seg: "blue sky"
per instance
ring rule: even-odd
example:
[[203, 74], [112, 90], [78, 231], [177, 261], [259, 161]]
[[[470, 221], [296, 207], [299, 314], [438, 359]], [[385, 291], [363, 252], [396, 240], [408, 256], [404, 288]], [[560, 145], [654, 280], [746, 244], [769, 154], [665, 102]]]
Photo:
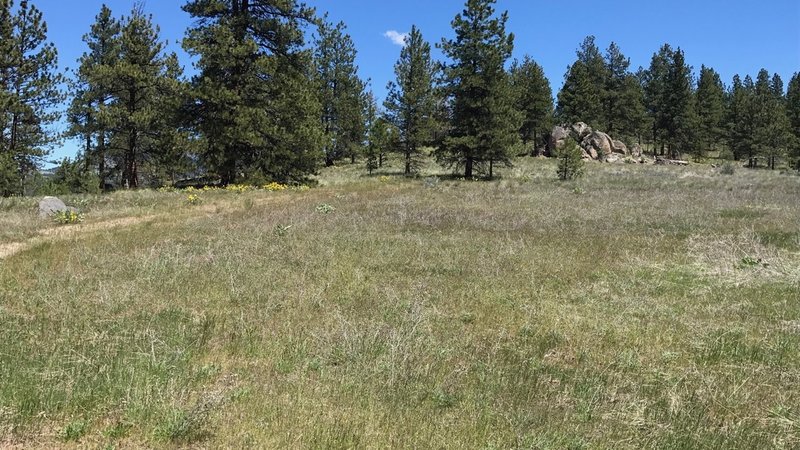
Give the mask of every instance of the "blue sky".
[[[730, 0], [612, 1], [574, 0], [568, 3], [549, 0], [498, 0], [497, 10], [508, 10], [510, 15], [508, 30], [516, 35], [515, 58], [528, 54], [542, 65], [555, 91], [560, 87], [566, 67], [574, 61], [576, 48], [586, 35], [595, 35], [602, 50], [613, 40], [631, 60], [633, 69], [648, 65], [651, 56], [665, 42], [685, 50], [688, 63], [699, 70], [701, 63], [715, 68], [728, 84], [735, 73], [755, 75], [761, 67], [779, 73], [786, 83], [794, 72], [800, 71], [800, 0]], [[375, 0], [307, 0], [307, 4], [329, 14], [332, 21], [345, 21], [359, 51], [358, 62], [362, 77], [372, 79], [372, 87], [379, 98], [384, 96], [386, 83], [393, 78], [393, 66], [401, 48], [385, 34], [391, 31], [402, 34], [416, 24], [427, 40], [436, 43], [452, 34], [450, 23], [455, 15], [463, 9], [463, 0], [407, 0], [398, 2]], [[49, 28], [49, 38], [58, 46], [61, 66], [75, 68], [76, 60], [85, 49], [81, 38], [88, 30], [102, 4], [106, 2], [116, 15], [127, 14], [134, 2], [130, 0], [81, 0], [74, 2], [63, 0], [30, 0], [44, 12]], [[144, 7], [161, 27], [162, 35], [180, 55], [187, 71], [191, 73], [191, 61], [180, 49], [180, 41], [191, 20], [180, 8], [184, 0], [150, 0]], [[68, 142], [53, 151], [54, 158], [74, 155], [76, 146]]]

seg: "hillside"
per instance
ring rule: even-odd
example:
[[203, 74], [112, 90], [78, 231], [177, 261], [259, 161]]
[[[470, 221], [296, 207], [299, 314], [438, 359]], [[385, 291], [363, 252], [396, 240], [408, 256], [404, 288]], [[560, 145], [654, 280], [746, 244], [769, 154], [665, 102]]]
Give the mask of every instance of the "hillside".
[[0, 447], [194, 447], [224, 448], [790, 448], [800, 446], [800, 214], [798, 177], [770, 171], [737, 170], [732, 176], [706, 166], [675, 167], [593, 164], [580, 182], [557, 182], [553, 160], [526, 158], [493, 182], [475, 182], [448, 177], [430, 165], [422, 177], [407, 179], [385, 171], [366, 178], [361, 167], [327, 168], [318, 186], [306, 191], [199, 192], [200, 204], [190, 205], [184, 192], [137, 191], [69, 198], [85, 212], [84, 224], [60, 227], [34, 217], [35, 199], [0, 199], [0, 402]]

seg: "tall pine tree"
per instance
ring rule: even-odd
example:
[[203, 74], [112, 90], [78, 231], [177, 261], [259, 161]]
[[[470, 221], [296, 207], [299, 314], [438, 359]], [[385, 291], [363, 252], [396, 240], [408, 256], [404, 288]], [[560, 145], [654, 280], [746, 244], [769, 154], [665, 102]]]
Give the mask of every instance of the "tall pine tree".
[[404, 161], [404, 171], [406, 175], [417, 173], [421, 163], [422, 147], [431, 143], [434, 137], [436, 109], [438, 100], [434, 86], [437, 68], [431, 57], [431, 47], [423, 38], [422, 34], [416, 26], [412, 26], [411, 31], [401, 52], [400, 57], [395, 66], [396, 83], [391, 81], [388, 86], [388, 96], [384, 104], [387, 110], [387, 117], [398, 130]]
[[607, 125], [604, 110], [605, 88], [607, 76], [607, 70], [601, 53], [595, 42], [595, 36], [588, 36], [584, 40], [576, 53], [578, 59], [567, 70], [564, 84], [558, 95], [558, 102], [556, 113], [559, 120], [563, 123], [585, 122], [593, 128], [600, 129]]
[[494, 164], [498, 162], [510, 165], [512, 152], [518, 146], [521, 117], [514, 107], [514, 97], [509, 75], [504, 66], [513, 51], [514, 35], [506, 33], [507, 11], [497, 18], [494, 7], [495, 0], [467, 0], [465, 9], [451, 22], [456, 36], [454, 40], [443, 40], [441, 48], [450, 61], [444, 68], [446, 90], [452, 110], [450, 131], [437, 152], [437, 160], [446, 166], [463, 168], [465, 178], [472, 178], [480, 171], [492, 178]]
[[511, 68], [511, 78], [516, 100], [514, 105], [518, 111], [522, 112], [523, 118], [519, 133], [524, 147], [528, 153], [533, 155], [545, 147], [547, 137], [552, 128], [554, 110], [551, 86], [541, 66], [530, 57], [526, 55], [522, 62], [515, 61]]
[[652, 58], [649, 68], [641, 73], [641, 78], [644, 88], [645, 103], [651, 127], [651, 138], [654, 148], [654, 153], [665, 154], [667, 142], [666, 132], [669, 118], [667, 109], [668, 95], [668, 79], [675, 52], [668, 44], [664, 44]]
[[341, 22], [334, 26], [323, 20], [319, 27], [314, 58], [317, 74], [317, 79], [322, 107], [322, 123], [325, 134], [325, 143], [326, 165], [331, 166], [338, 160], [344, 157], [349, 157], [353, 163], [363, 143], [366, 132], [366, 83], [360, 79], [355, 61], [357, 54], [352, 38], [346, 33], [346, 26]]
[[26, 181], [37, 169], [49, 153], [49, 147], [58, 140], [58, 135], [50, 127], [60, 118], [56, 108], [64, 98], [58, 87], [65, 80], [57, 67], [57, 52], [55, 46], [47, 41], [47, 26], [40, 11], [26, 0], [22, 0], [15, 8], [12, 0], [0, 0], [0, 195], [24, 194]]
[[669, 150], [670, 158], [679, 158], [684, 153], [693, 153], [696, 145], [695, 134], [697, 123], [697, 118], [694, 105], [694, 97], [692, 71], [691, 67], [686, 64], [683, 52], [679, 47], [672, 55], [666, 78], [666, 96], [664, 105], [665, 121], [665, 137]]
[[612, 42], [606, 51], [605, 60], [605, 73], [606, 77], [604, 93], [604, 116], [605, 120], [604, 131], [615, 137], [627, 121], [625, 115], [627, 111], [621, 107], [622, 99], [625, 89], [629, 87], [626, 83], [629, 73], [630, 62], [629, 58], [625, 57], [616, 43]]
[[123, 185], [129, 188], [137, 188], [140, 184], [140, 168], [144, 165], [151, 165], [158, 160], [161, 152], [168, 150], [164, 144], [172, 139], [171, 133], [175, 132], [176, 124], [170, 118], [176, 117], [174, 99], [180, 95], [180, 81], [181, 71], [177, 63], [177, 56], [164, 53], [165, 44], [160, 40], [158, 27], [152, 23], [152, 18], [143, 12], [141, 5], [136, 5], [128, 18], [123, 18], [119, 41], [119, 59], [110, 69], [110, 77], [115, 100], [108, 106], [113, 129], [112, 144], [117, 153], [117, 167], [121, 168]]
[[697, 141], [697, 151], [701, 155], [717, 146], [723, 136], [723, 130], [725, 110], [724, 86], [718, 73], [712, 69], [703, 65], [701, 69], [697, 87], [695, 105], [698, 118]]
[[603, 99], [605, 126], [604, 131], [617, 138], [631, 142], [639, 142], [646, 126], [646, 115], [644, 101], [644, 93], [639, 79], [630, 72], [630, 60], [624, 56], [617, 44], [612, 42], [606, 51], [605, 60], [605, 81], [603, 93]]
[[726, 118], [728, 133], [728, 143], [735, 160], [748, 159], [748, 164], [752, 166], [755, 160], [756, 154], [754, 141], [755, 109], [755, 88], [752, 79], [748, 74], [743, 81], [739, 76], [735, 74], [728, 96], [728, 104]]
[[241, 177], [262, 177], [284, 182], [304, 179], [316, 171], [321, 154], [320, 106], [314, 82], [311, 53], [305, 48], [304, 27], [315, 20], [313, 10], [293, 0], [191, 0], [183, 7], [196, 21], [184, 40], [184, 49], [197, 59], [198, 75], [193, 78], [193, 94], [196, 98], [190, 114], [195, 120], [194, 127], [203, 139], [205, 166], [218, 174], [224, 183], [230, 183]]
[[790, 146], [792, 150], [791, 154], [794, 159], [795, 167], [800, 171], [800, 72], [793, 74], [788, 85], [786, 96], [786, 105], [787, 117], [789, 122], [790, 138]]
[[108, 173], [106, 165], [110, 140], [110, 130], [113, 125], [108, 108], [114, 97], [112, 70], [119, 61], [120, 53], [120, 38], [121, 26], [107, 6], [103, 5], [90, 32], [82, 38], [90, 49], [78, 61], [79, 65], [73, 85], [72, 100], [68, 110], [69, 129], [68, 134], [82, 139], [84, 143], [83, 154], [86, 165], [96, 168], [99, 179], [100, 189], [105, 189]]
[[756, 159], [754, 163], [751, 156], [751, 166], [757, 165], [758, 158], [764, 158], [771, 169], [775, 169], [777, 160], [785, 156], [789, 141], [790, 126], [786, 111], [783, 95], [783, 83], [779, 76], [771, 78], [769, 72], [765, 69], [760, 69], [756, 80], [753, 101], [753, 148]]

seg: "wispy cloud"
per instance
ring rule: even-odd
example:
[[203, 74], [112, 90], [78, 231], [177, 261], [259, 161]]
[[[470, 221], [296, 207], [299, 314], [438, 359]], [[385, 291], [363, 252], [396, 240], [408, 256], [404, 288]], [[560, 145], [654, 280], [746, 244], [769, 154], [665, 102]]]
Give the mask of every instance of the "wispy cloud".
[[395, 45], [402, 46], [406, 46], [406, 40], [408, 37], [408, 33], [401, 33], [395, 30], [390, 30], [384, 33], [384, 37], [390, 39]]

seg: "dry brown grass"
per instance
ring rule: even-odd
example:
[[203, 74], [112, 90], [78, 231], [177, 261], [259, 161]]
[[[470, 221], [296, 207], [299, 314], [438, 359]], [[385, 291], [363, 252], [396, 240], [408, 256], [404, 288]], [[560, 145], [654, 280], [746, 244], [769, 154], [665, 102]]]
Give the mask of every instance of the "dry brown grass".
[[[800, 320], [800, 286], [796, 270], [800, 216], [797, 177], [741, 170], [726, 178], [702, 166], [685, 168], [591, 165], [584, 181], [557, 183], [552, 162], [526, 159], [495, 182], [468, 182], [450, 178], [431, 165], [420, 179], [361, 177], [361, 168], [343, 167], [322, 174], [323, 187], [304, 193], [209, 194], [199, 208], [186, 205], [181, 194], [134, 193], [98, 200], [86, 221], [100, 223], [126, 210], [133, 216], [156, 216], [152, 221], [105, 229], [88, 229], [69, 239], [45, 239], [0, 262], [0, 411], [0, 443], [25, 446], [337, 448], [792, 448], [799, 445], [800, 335], [793, 325]], [[735, 267], [746, 257], [770, 262], [770, 267]], [[316, 211], [324, 203], [336, 208], [330, 215]], [[130, 205], [113, 212], [104, 207], [123, 203]], [[25, 235], [24, 226], [5, 235]], [[67, 442], [65, 429], [77, 436]]]

